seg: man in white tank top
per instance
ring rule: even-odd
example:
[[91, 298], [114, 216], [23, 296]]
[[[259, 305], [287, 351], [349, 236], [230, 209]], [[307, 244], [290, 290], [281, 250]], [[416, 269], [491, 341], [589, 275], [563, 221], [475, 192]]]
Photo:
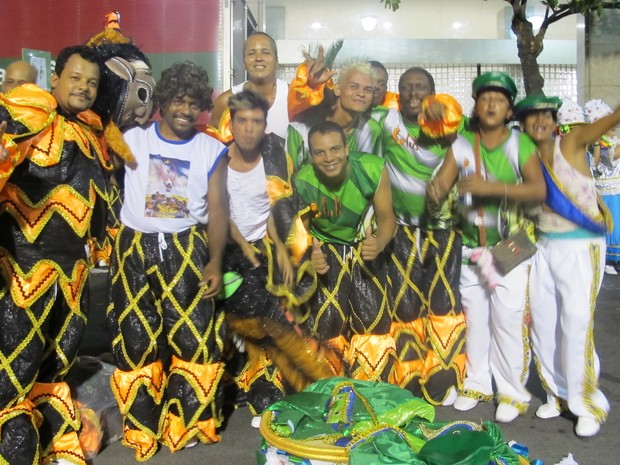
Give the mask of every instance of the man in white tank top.
[[[244, 339], [248, 355], [240, 372], [234, 374], [238, 387], [246, 393], [249, 407], [254, 415], [258, 415], [270, 404], [316, 380], [331, 375], [329, 365], [314, 341], [302, 336], [301, 331], [294, 323], [291, 310], [305, 302], [316, 285], [316, 275], [308, 272], [309, 267], [302, 264], [295, 268], [288, 249], [281, 237], [288, 237], [292, 218], [284, 212], [291, 204], [290, 170], [284, 150], [282, 139], [273, 134], [265, 135], [266, 117], [269, 104], [259, 95], [251, 91], [242, 91], [230, 97], [229, 104], [234, 140], [229, 149], [228, 186], [231, 219], [230, 224], [231, 243], [226, 250], [225, 269], [233, 271], [242, 276], [243, 282], [235, 292], [225, 300], [226, 320], [229, 328]], [[260, 417], [256, 416], [252, 424], [256, 427]], [[242, 358], [239, 354], [235, 354], [236, 359]]]
[[230, 128], [230, 114], [228, 110], [228, 102], [231, 96], [245, 90], [252, 90], [266, 100], [269, 106], [269, 112], [267, 116], [266, 134], [273, 133], [285, 139], [289, 120], [287, 105], [288, 89], [288, 83], [275, 77], [278, 64], [277, 48], [274, 40], [267, 34], [263, 32], [255, 32], [246, 39], [244, 46], [244, 66], [248, 76], [248, 80], [223, 93], [216, 99], [214, 108], [211, 114], [210, 125], [219, 130], [220, 139], [226, 143], [232, 141], [232, 134]]
[[228, 206], [226, 198], [226, 147], [217, 140], [196, 131], [195, 124], [201, 112], [211, 107], [211, 91], [206, 70], [190, 62], [176, 64], [163, 72], [154, 94], [162, 119], [145, 128], [137, 127], [126, 131], [124, 137], [136, 159], [136, 166], [127, 166], [125, 174], [125, 198], [121, 212], [121, 226], [115, 243], [111, 266], [111, 301], [107, 315], [112, 329], [112, 347], [118, 369], [113, 373], [112, 386], [124, 419], [123, 443], [135, 449], [137, 461], [147, 460], [158, 450], [159, 444], [166, 445], [173, 452], [198, 442], [211, 443], [219, 441], [217, 430], [222, 420], [221, 403], [218, 386], [225, 367], [222, 361], [224, 316], [214, 303], [222, 287], [222, 260], [228, 229]]

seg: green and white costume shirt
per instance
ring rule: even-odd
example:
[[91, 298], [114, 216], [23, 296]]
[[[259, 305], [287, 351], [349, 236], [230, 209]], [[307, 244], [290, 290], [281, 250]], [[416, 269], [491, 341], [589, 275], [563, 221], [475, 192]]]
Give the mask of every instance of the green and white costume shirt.
[[[511, 130], [503, 143], [493, 149], [489, 149], [480, 142], [480, 174], [489, 181], [515, 184], [521, 181], [522, 166], [533, 156], [537, 156], [537, 148], [533, 141], [526, 135], [516, 130]], [[482, 206], [487, 244], [489, 247], [500, 241], [499, 223], [498, 219], [499, 209], [502, 199], [498, 198], [486, 198], [478, 199], [474, 198], [473, 206], [461, 206], [463, 217], [463, 245], [470, 247], [476, 247], [480, 246], [478, 223], [482, 220], [478, 219], [478, 206]], [[458, 135], [452, 146], [453, 153], [460, 172], [463, 172], [467, 165], [471, 171], [476, 168], [474, 151], [475, 132], [466, 131]]]
[[317, 177], [313, 166], [307, 163], [302, 166], [294, 181], [295, 191], [305, 205], [311, 205], [316, 208], [317, 215], [310, 221], [310, 232], [312, 236], [322, 241], [350, 245], [361, 240], [363, 236], [363, 223], [368, 209], [372, 206], [372, 202], [379, 185], [383, 168], [385, 164], [383, 159], [371, 154], [355, 152], [349, 154], [349, 174], [347, 178], [339, 187], [332, 189], [322, 183]]
[[[347, 136], [347, 144], [350, 152], [363, 152], [381, 156], [381, 129], [378, 123], [366, 115], [362, 115], [359, 120], [356, 129]], [[308, 135], [312, 125], [304, 122], [291, 122], [288, 127], [286, 145], [287, 154], [291, 158], [295, 172], [299, 171], [302, 165], [306, 163], [310, 156], [309, 152]]]
[[[419, 125], [404, 122], [400, 113], [395, 110], [390, 110], [383, 120], [382, 135], [382, 148], [391, 183], [394, 209], [399, 224], [413, 226], [428, 226], [421, 224], [421, 219], [424, 215], [426, 208], [426, 187], [433, 174], [442, 162], [447, 152], [447, 148], [438, 144], [422, 148], [418, 143], [421, 131]], [[450, 223], [451, 215], [449, 205], [445, 204], [439, 212], [434, 212], [433, 219], [425, 222], [438, 223]]]

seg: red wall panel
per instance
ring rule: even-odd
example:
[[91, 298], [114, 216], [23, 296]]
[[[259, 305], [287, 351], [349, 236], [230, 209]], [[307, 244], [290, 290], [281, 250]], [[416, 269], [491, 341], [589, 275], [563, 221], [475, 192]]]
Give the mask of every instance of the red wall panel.
[[49, 2], [38, 0], [21, 0], [7, 3], [2, 6], [3, 13], [2, 38], [0, 42], [0, 58], [20, 57], [22, 47], [50, 51], [54, 57], [59, 50], [66, 46], [85, 42], [89, 37], [103, 30], [103, 17], [105, 13], [118, 9], [121, 14], [121, 27], [124, 33], [132, 38], [147, 53], [214, 52], [218, 51], [220, 30], [220, 0], [124, 0], [120, 1], [64, 0]]

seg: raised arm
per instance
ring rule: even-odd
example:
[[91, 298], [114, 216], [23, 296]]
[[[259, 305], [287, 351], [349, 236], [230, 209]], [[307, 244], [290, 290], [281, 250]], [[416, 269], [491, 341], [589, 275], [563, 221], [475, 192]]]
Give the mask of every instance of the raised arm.
[[563, 155], [571, 165], [575, 167], [585, 175], [589, 169], [585, 157], [585, 153], [588, 146], [598, 140], [611, 129], [620, 124], [620, 105], [612, 113], [590, 124], [579, 125], [571, 128], [570, 132], [561, 137], [560, 147]]

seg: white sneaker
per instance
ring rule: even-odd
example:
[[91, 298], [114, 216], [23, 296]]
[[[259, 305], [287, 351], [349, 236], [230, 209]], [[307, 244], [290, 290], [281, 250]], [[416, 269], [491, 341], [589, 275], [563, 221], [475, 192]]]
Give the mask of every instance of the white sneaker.
[[258, 429], [260, 426], [261, 420], [261, 416], [254, 416], [251, 421], [251, 424], [252, 428]]
[[501, 402], [498, 406], [495, 413], [495, 418], [497, 422], [507, 423], [511, 422], [518, 417], [520, 413], [518, 409], [514, 406], [510, 404], [505, 402]]
[[462, 411], [467, 411], [473, 409], [478, 404], [478, 400], [468, 397], [462, 396], [458, 396], [452, 406], [457, 410]]
[[557, 417], [561, 414], [554, 402], [550, 402], [541, 405], [536, 411], [536, 417], [543, 419], [549, 419]]
[[618, 273], [615, 268], [611, 265], [605, 265], [605, 266], [604, 270], [605, 274], [613, 275], [617, 275]]
[[584, 437], [590, 437], [595, 435], [599, 432], [600, 428], [600, 423], [595, 419], [587, 417], [578, 417], [577, 423], [575, 428], [575, 432], [577, 436]]
[[457, 398], [457, 392], [454, 386], [453, 386], [447, 391], [446, 396], [441, 405], [444, 406], [449, 406], [454, 404]]

